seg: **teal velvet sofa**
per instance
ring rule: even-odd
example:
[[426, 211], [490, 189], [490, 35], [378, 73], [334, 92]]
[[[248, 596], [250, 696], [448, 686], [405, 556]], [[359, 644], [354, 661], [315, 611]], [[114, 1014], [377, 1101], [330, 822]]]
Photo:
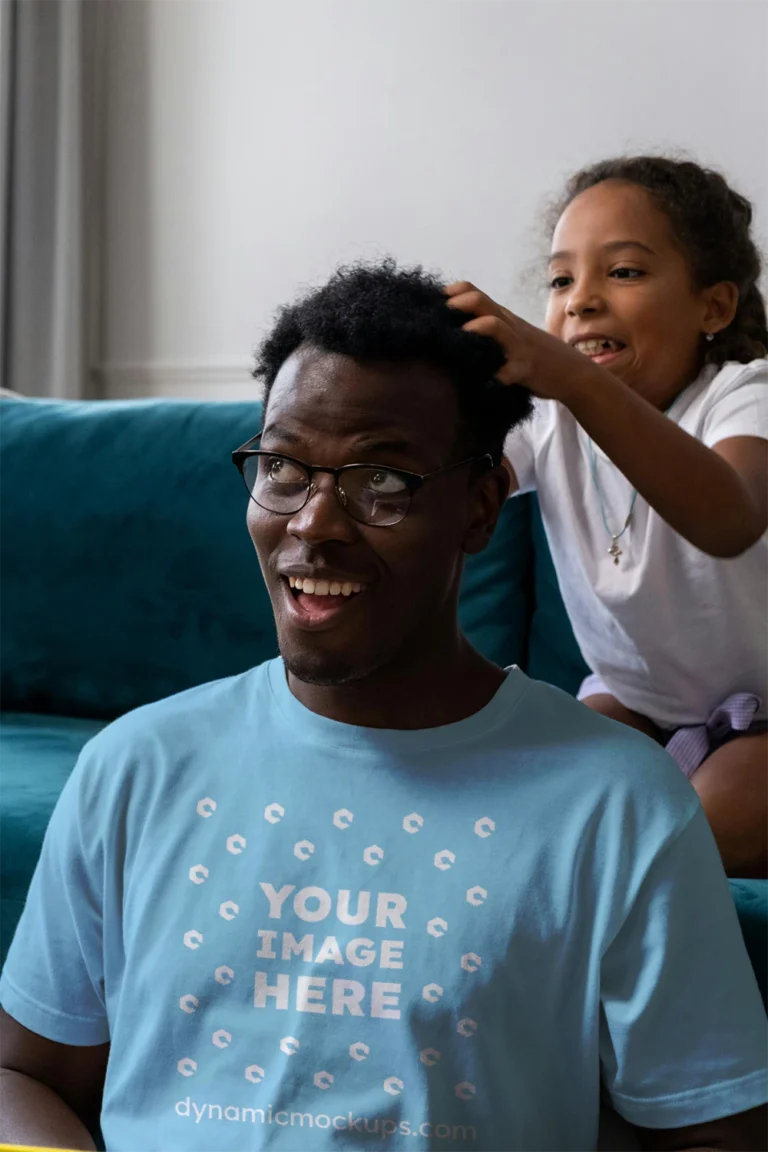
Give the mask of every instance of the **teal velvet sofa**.
[[[244, 524], [247, 496], [229, 454], [260, 428], [259, 403], [116, 402], [82, 403], [6, 399], [0, 402], [0, 621], [0, 962], [4, 957], [21, 910], [51, 811], [83, 745], [104, 725], [125, 711], [204, 681], [234, 674], [277, 654], [270, 605]], [[535, 500], [527, 496], [507, 503], [490, 548], [467, 564], [461, 599], [461, 620], [467, 634], [481, 651], [504, 666], [516, 662], [531, 675], [573, 693], [586, 672], [564, 611]], [[767, 882], [736, 881], [731, 884], [742, 927], [763, 994], [766, 989]]]

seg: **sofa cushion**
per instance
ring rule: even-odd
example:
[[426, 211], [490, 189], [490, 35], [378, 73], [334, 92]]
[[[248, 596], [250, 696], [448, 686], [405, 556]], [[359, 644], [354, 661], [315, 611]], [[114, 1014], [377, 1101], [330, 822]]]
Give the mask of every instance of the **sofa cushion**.
[[231, 451], [260, 429], [260, 404], [210, 404], [160, 401], [109, 403], [4, 402], [0, 430], [3, 465], [1, 541], [3, 559], [1, 660], [4, 708], [106, 719], [201, 682], [238, 672], [277, 654], [268, 596], [244, 523], [248, 495], [230, 460]]
[[528, 497], [507, 501], [502, 511], [493, 538], [484, 552], [466, 559], [459, 610], [460, 624], [465, 634], [481, 653], [503, 667], [515, 664], [525, 667], [528, 632], [531, 609], [530, 569], [531, 559], [531, 539]]
[[739, 879], [729, 881], [746, 946], [749, 953], [764, 1003], [768, 1006], [768, 880], [758, 880]]
[[548, 682], [574, 695], [589, 670], [583, 659], [563, 603], [536, 496], [530, 495], [531, 532], [533, 553], [533, 612], [530, 626], [526, 672], [533, 678]]
[[48, 822], [56, 802], [82, 748], [104, 725], [101, 721], [46, 716], [3, 713], [0, 719], [0, 762], [2, 766], [2, 825], [0, 829], [0, 873], [3, 877], [0, 892], [0, 965], [4, 959], [26, 896]]

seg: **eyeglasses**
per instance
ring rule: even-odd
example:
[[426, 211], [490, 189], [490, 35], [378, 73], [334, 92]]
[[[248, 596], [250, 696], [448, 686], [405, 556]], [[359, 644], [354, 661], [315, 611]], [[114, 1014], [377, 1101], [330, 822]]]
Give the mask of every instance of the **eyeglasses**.
[[277, 514], [292, 515], [299, 512], [317, 490], [314, 480], [315, 473], [327, 473], [333, 476], [337, 498], [350, 516], [358, 522], [372, 526], [392, 526], [403, 520], [409, 510], [412, 497], [426, 481], [467, 465], [486, 462], [490, 468], [493, 463], [490, 455], [466, 459], [426, 474], [418, 474], [403, 470], [366, 464], [351, 464], [336, 468], [311, 466], [288, 455], [252, 448], [261, 436], [261, 432], [232, 453], [233, 462], [241, 473], [251, 499], [263, 509]]

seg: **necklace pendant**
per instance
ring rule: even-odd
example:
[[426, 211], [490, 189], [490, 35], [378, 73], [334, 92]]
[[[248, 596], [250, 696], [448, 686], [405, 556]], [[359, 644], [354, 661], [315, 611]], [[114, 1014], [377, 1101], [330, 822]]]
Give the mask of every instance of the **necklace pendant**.
[[613, 558], [614, 565], [618, 565], [620, 556], [623, 554], [618, 542], [614, 539], [608, 550], [608, 554]]

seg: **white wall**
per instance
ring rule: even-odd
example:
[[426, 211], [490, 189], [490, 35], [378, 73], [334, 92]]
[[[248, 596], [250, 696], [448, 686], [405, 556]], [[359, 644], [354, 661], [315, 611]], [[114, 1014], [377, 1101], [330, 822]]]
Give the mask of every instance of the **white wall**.
[[533, 319], [540, 315], [540, 300], [520, 275], [542, 248], [541, 207], [572, 168], [620, 150], [683, 148], [723, 169], [756, 204], [759, 230], [768, 231], [768, 90], [765, 83], [768, 5], [750, 0], [308, 0], [113, 0], [110, 9], [106, 198], [100, 367], [105, 395], [251, 396], [248, 361], [275, 308], [307, 283], [322, 280], [338, 261], [385, 253], [472, 280]]

